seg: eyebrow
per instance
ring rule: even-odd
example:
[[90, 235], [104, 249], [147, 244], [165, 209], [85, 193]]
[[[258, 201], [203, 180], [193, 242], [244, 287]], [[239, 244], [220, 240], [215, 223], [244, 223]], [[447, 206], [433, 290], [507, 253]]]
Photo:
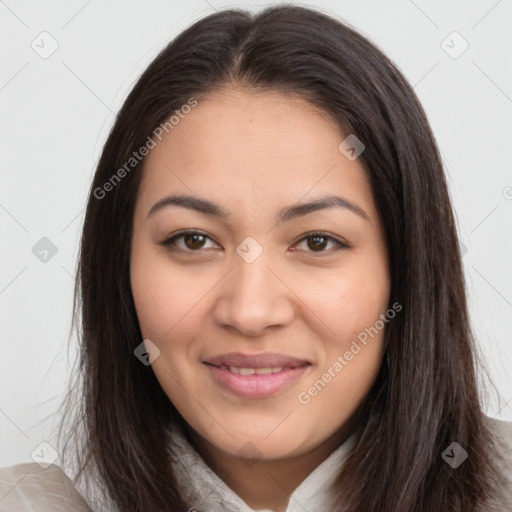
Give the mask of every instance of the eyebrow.
[[[313, 212], [333, 207], [337, 207], [346, 209], [369, 221], [369, 217], [361, 207], [345, 198], [333, 195], [320, 197], [309, 202], [294, 205], [281, 209], [277, 216], [277, 223], [286, 222]], [[206, 215], [224, 220], [228, 219], [232, 216], [231, 212], [212, 202], [202, 198], [192, 196], [177, 194], [173, 194], [165, 197], [153, 205], [148, 214], [149, 217], [169, 206], [177, 206], [202, 213]]]

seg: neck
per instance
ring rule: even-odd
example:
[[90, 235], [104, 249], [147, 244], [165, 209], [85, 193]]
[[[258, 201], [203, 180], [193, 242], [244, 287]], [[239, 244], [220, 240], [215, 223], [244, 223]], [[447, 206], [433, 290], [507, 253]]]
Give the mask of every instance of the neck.
[[356, 425], [355, 417], [347, 422], [331, 436], [315, 448], [297, 457], [275, 460], [259, 460], [252, 465], [237, 457], [226, 453], [220, 450], [192, 429], [187, 428], [190, 440], [197, 451], [209, 466], [248, 506], [254, 509], [266, 508], [278, 512], [284, 512], [288, 505], [290, 496], [303, 480], [349, 437]]

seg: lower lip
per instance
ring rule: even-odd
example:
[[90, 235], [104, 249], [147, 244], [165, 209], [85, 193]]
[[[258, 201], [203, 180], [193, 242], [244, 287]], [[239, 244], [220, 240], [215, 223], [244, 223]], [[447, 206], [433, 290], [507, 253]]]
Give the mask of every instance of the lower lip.
[[296, 381], [308, 369], [310, 365], [306, 365], [293, 368], [284, 368], [279, 373], [243, 375], [233, 373], [207, 363], [206, 365], [220, 386], [235, 394], [243, 397], [256, 398], [265, 397], [276, 393], [292, 382]]

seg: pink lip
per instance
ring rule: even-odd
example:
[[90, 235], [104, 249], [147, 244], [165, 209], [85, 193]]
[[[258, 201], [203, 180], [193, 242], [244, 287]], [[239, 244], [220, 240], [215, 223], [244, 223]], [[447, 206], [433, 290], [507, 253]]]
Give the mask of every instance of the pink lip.
[[[233, 373], [226, 369], [221, 368], [205, 362], [206, 367], [210, 370], [217, 383], [225, 389], [239, 396], [250, 398], [259, 398], [271, 395], [277, 392], [292, 382], [296, 380], [307, 370], [310, 365], [306, 363], [302, 366], [290, 367], [283, 367], [282, 371], [276, 373], [264, 374], [242, 375]], [[256, 368], [265, 366], [253, 366]], [[252, 366], [242, 366], [247, 368]], [[280, 365], [272, 365], [275, 367]]]

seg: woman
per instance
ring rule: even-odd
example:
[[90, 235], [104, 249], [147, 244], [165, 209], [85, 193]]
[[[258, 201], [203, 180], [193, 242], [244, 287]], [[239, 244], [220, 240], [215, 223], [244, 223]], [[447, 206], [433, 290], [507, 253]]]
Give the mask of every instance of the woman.
[[[351, 28], [319, 12], [301, 7], [277, 6], [254, 16], [239, 10], [224, 10], [196, 22], [163, 50], [145, 71], [125, 101], [106, 143], [91, 186], [81, 244], [74, 311], [81, 314], [81, 367], [66, 409], [68, 419], [78, 396], [82, 404], [68, 433], [79, 470], [76, 482], [88, 505], [76, 495], [66, 503], [67, 510], [171, 511], [182, 510], [367, 511], [512, 511], [512, 424], [485, 417], [477, 388], [475, 343], [470, 329], [456, 229], [441, 160], [423, 109], [403, 76], [379, 50]], [[43, 477], [31, 467], [17, 468], [30, 484]], [[21, 483], [12, 492], [22, 500], [30, 496]], [[14, 482], [16, 469], [2, 470]]]

